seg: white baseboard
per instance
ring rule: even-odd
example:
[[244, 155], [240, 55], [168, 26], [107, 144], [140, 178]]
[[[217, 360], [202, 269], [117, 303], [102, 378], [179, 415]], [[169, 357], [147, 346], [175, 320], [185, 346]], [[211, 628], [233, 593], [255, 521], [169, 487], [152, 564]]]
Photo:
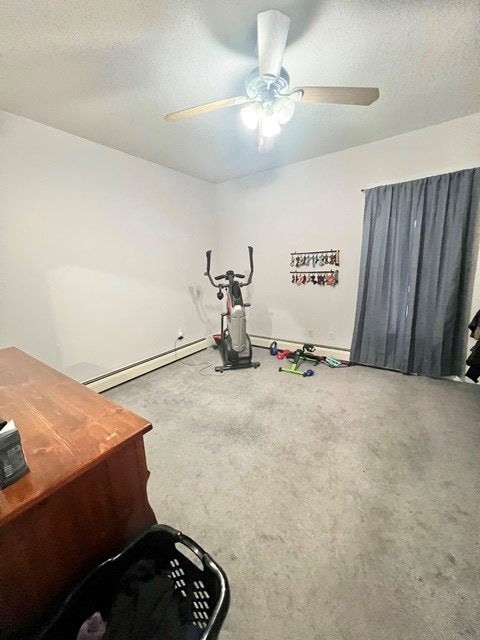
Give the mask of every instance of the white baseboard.
[[[314, 345], [316, 348], [316, 354], [330, 357], [342, 360], [350, 360], [350, 351], [345, 349], [326, 347], [322, 345]], [[252, 344], [259, 347], [269, 348], [274, 338], [269, 338], [261, 336], [254, 336], [250, 336]], [[284, 349], [289, 349], [293, 351], [303, 347], [303, 343], [279, 339], [280, 340], [276, 340], [279, 348]]]
[[84, 382], [85, 386], [97, 392], [102, 392], [169, 364], [190, 355], [192, 355], [207, 348], [207, 339], [202, 339], [177, 348], [176, 352], [173, 350], [153, 357], [141, 362], [130, 365], [117, 371], [112, 372], [98, 378]]

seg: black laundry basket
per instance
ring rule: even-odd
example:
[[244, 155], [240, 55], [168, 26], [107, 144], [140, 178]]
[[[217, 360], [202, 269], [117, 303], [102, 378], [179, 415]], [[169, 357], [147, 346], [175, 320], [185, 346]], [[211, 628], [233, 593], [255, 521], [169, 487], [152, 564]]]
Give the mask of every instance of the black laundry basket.
[[[117, 555], [105, 561], [90, 573], [75, 589], [68, 597], [59, 611], [45, 629], [37, 636], [37, 640], [75, 640], [82, 623], [96, 611], [109, 610], [116, 593], [115, 586], [128, 568], [140, 559], [150, 559], [155, 561], [156, 571], [168, 570], [174, 587], [188, 603], [193, 624], [204, 630], [200, 640], [213, 640], [217, 638], [229, 608], [230, 596], [227, 577], [221, 567], [194, 541], [180, 532], [166, 525], [155, 525]], [[178, 549], [182, 545], [192, 551], [203, 566], [203, 570], [198, 567]]]

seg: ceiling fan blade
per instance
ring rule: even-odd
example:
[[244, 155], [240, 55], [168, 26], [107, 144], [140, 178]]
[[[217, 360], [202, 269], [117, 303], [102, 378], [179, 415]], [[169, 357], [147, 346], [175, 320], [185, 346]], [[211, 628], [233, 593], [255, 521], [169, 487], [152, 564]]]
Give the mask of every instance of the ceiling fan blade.
[[173, 122], [204, 114], [213, 111], [247, 103], [252, 102], [250, 98], [243, 96], [216, 101], [169, 114], [165, 116], [165, 120], [169, 122]]
[[257, 15], [257, 42], [259, 62], [260, 75], [267, 79], [275, 80], [280, 74], [284, 52], [286, 44], [290, 22], [290, 18], [280, 11], [274, 9], [262, 12]]
[[[353, 87], [298, 87], [291, 92], [290, 97], [298, 102], [309, 103], [328, 103], [337, 104], [360, 105], [368, 106], [378, 99], [379, 95], [379, 88]], [[299, 98], [294, 94], [299, 93]]]
[[272, 150], [274, 146], [274, 136], [267, 136], [263, 135], [261, 126], [259, 126], [258, 131], [258, 151], [261, 153], [266, 153]]

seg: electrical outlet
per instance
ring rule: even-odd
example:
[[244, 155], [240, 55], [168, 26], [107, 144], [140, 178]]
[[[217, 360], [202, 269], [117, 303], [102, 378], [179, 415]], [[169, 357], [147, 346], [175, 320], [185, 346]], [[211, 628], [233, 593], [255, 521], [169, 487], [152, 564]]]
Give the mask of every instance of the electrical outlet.
[[306, 335], [307, 333], [307, 338], [312, 338], [313, 340], [314, 335], [314, 331], [311, 329], [307, 329]]
[[329, 336], [330, 341], [333, 342], [334, 340], [334, 332], [332, 331], [330, 331]]
[[178, 340], [182, 340], [184, 337], [184, 335], [182, 330], [181, 327], [178, 331], [177, 338]]

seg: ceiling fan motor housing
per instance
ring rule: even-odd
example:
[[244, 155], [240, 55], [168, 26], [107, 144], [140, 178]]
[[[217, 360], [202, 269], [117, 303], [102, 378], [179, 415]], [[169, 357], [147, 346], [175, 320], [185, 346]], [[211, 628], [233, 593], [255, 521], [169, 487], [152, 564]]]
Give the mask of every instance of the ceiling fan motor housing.
[[245, 83], [246, 92], [248, 97], [254, 99], [258, 97], [270, 97], [271, 100], [279, 94], [284, 94], [288, 92], [290, 82], [290, 78], [288, 73], [282, 66], [280, 74], [276, 79], [270, 82], [260, 75], [259, 67], [255, 67], [247, 77]]

